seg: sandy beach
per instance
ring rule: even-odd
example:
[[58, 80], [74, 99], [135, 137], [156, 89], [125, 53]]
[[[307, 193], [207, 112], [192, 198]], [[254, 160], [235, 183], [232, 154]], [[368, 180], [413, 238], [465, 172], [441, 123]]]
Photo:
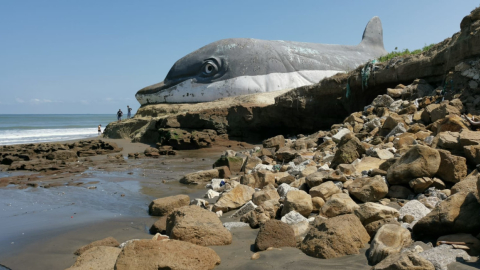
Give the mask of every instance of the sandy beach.
[[[63, 269], [72, 265], [75, 260], [73, 252], [81, 246], [102, 238], [112, 236], [121, 241], [137, 238], [151, 238], [147, 229], [154, 223], [155, 218], [148, 215], [148, 204], [154, 199], [179, 194], [191, 194], [191, 198], [203, 196], [204, 187], [194, 187], [179, 184], [177, 180], [187, 173], [210, 168], [224, 148], [206, 150], [180, 151], [176, 156], [164, 156], [154, 159], [126, 159], [124, 163], [104, 163], [106, 156], [96, 156], [91, 159], [99, 164], [74, 177], [74, 181], [85, 183], [79, 186], [65, 186], [64, 183], [73, 181], [69, 179], [55, 179], [61, 185], [49, 188], [33, 188], [19, 189], [13, 185], [0, 189], [0, 200], [1, 210], [0, 214], [2, 233], [0, 237], [0, 263], [12, 269]], [[143, 152], [148, 145], [128, 142], [124, 140], [106, 140], [115, 142], [123, 148], [122, 155], [134, 152]], [[2, 178], [13, 174], [2, 172]]]

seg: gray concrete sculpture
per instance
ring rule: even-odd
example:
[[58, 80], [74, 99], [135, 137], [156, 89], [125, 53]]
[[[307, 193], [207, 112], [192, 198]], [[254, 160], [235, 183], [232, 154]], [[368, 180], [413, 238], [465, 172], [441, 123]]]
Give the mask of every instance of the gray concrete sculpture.
[[137, 92], [136, 97], [141, 105], [161, 103], [192, 103], [213, 101], [220, 98], [288, 89], [316, 83], [326, 77], [355, 68], [359, 65], [386, 54], [383, 43], [383, 32], [380, 19], [374, 16], [368, 23], [363, 34], [362, 41], [355, 46], [307, 43], [288, 41], [274, 41], [240, 38], [236, 38], [220, 40], [207, 45], [187, 55], [176, 62], [170, 70], [164, 81], [144, 88]]

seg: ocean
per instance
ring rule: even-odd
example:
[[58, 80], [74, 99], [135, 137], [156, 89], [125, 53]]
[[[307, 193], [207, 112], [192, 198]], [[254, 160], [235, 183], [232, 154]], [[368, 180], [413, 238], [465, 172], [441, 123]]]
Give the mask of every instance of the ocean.
[[100, 123], [102, 126], [102, 132], [108, 123], [116, 121], [116, 114], [0, 114], [0, 145], [6, 145], [32, 143], [60, 141], [79, 139], [98, 136], [97, 127]]

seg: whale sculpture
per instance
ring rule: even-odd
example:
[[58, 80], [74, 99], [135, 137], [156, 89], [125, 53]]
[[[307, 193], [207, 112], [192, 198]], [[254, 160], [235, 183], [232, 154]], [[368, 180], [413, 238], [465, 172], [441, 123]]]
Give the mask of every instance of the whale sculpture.
[[362, 40], [357, 46], [306, 43], [280, 40], [272, 41], [242, 38], [236, 38], [220, 40], [207, 45], [187, 55], [176, 62], [170, 70], [163, 82], [143, 88], [136, 93], [136, 97], [141, 105], [164, 103], [193, 103], [213, 101], [220, 98], [288, 89], [316, 83], [326, 77], [353, 69], [369, 60], [374, 59], [386, 54], [383, 43], [383, 32], [381, 22], [378, 17], [373, 17], [368, 23], [363, 34]]

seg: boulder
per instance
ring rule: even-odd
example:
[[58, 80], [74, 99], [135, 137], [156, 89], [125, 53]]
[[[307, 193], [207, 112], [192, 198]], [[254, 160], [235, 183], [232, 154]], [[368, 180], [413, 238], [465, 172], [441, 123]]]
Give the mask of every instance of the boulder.
[[318, 186], [324, 182], [324, 181], [328, 176], [330, 172], [328, 171], [320, 171], [311, 174], [306, 177], [306, 182], [310, 188], [312, 188], [316, 186]]
[[350, 130], [346, 128], [343, 128], [339, 130], [336, 134], [332, 136], [332, 140], [337, 143], [339, 143], [343, 137], [347, 134], [351, 133], [351, 131]]
[[312, 197], [312, 203], [313, 209], [312, 207], [312, 212], [317, 213], [319, 212], [321, 208], [325, 203], [325, 202], [322, 198], [318, 197]]
[[156, 233], [165, 234], [166, 232], [167, 220], [168, 216], [162, 216], [150, 227], [149, 231], [151, 235], [152, 234], [155, 235]]
[[371, 222], [365, 225], [364, 226], [368, 234], [372, 237], [374, 237], [379, 229], [387, 224], [395, 225], [397, 226], [401, 226], [401, 223], [396, 219], [398, 218], [385, 218], [387, 219], [383, 219]]
[[304, 191], [300, 190], [291, 190], [286, 194], [282, 211], [282, 217], [288, 213], [293, 210], [294, 210], [306, 217], [308, 217], [312, 211], [313, 208], [311, 196]]
[[314, 187], [309, 190], [309, 194], [313, 197], [319, 197], [326, 201], [334, 194], [343, 192], [331, 181], [328, 181]]
[[409, 185], [413, 190], [416, 193], [421, 193], [430, 187], [434, 182], [432, 178], [426, 177], [420, 177], [422, 178], [418, 178], [411, 180], [410, 179]]
[[179, 195], [166, 197], [164, 198], [160, 198], [152, 201], [149, 206], [149, 215], [156, 216], [165, 216], [172, 212], [175, 209], [184, 206], [188, 206], [190, 203], [190, 197], [187, 195], [181, 194]]
[[457, 249], [453, 249], [452, 245], [442, 245], [437, 247], [423, 251], [419, 255], [432, 263], [436, 270], [448, 270], [448, 265], [454, 262], [464, 260], [469, 260], [472, 258], [463, 250]]
[[385, 163], [385, 160], [380, 160], [382, 159], [367, 156], [367, 157], [362, 158], [360, 162], [355, 165], [355, 168], [357, 172], [368, 171], [374, 169], [379, 169], [382, 164]]
[[255, 210], [256, 207], [257, 209], [257, 205], [256, 205], [251, 201], [249, 201], [239, 209], [233, 214], [229, 217], [233, 218], [240, 217], [250, 212], [251, 211]]
[[433, 177], [438, 171], [441, 161], [439, 152], [436, 150], [426, 146], [416, 145], [409, 150], [388, 169], [387, 174], [387, 179], [389, 183], [393, 185], [398, 184], [407, 184], [410, 180], [421, 177]]
[[387, 196], [391, 198], [406, 199], [410, 197], [410, 195], [413, 199], [414, 194], [411, 190], [406, 187], [399, 185], [391, 185], [388, 193]]
[[291, 186], [285, 183], [283, 184], [281, 184], [277, 189], [277, 191], [280, 197], [285, 197], [289, 191], [294, 190], [298, 190], [298, 189]]
[[366, 177], [356, 178], [348, 187], [349, 194], [350, 194], [359, 200], [363, 202], [370, 202], [377, 201], [385, 197], [388, 193], [388, 187], [387, 185], [381, 176], [378, 175], [373, 177]]
[[438, 236], [456, 233], [470, 233], [475, 235], [480, 232], [480, 216], [478, 213], [478, 209], [480, 209], [480, 205], [473, 193], [461, 192], [453, 195], [441, 202], [427, 215], [421, 219], [414, 225], [413, 230], [415, 233], [433, 236]]
[[279, 161], [284, 162], [288, 162], [292, 160], [296, 157], [297, 153], [298, 152], [288, 147], [281, 147], [275, 154], [275, 158]]
[[283, 135], [279, 135], [274, 137], [273, 137], [263, 141], [263, 147], [266, 148], [274, 148], [278, 151], [281, 148], [285, 146], [285, 139]]
[[476, 165], [480, 164], [480, 145], [469, 145], [463, 147], [464, 156], [466, 157], [470, 164], [472, 164]]
[[400, 214], [399, 218], [402, 219], [406, 216], [408, 215], [413, 216], [414, 220], [407, 227], [411, 228], [421, 219], [427, 215], [431, 212], [431, 210], [427, 208], [427, 207], [417, 200], [413, 200], [408, 202], [400, 208], [399, 213]]
[[242, 222], [248, 223], [251, 228], [257, 228], [264, 224], [267, 221], [273, 218], [275, 218], [280, 207], [280, 203], [275, 200], [270, 200], [272, 201], [267, 201], [263, 203], [263, 205], [257, 207], [252, 211], [250, 211], [243, 215], [240, 220]]
[[206, 170], [187, 174], [182, 178], [180, 179], [180, 183], [185, 184], [195, 184], [193, 185], [203, 184], [211, 181], [212, 179], [217, 178], [221, 178], [220, 175], [219, 171], [216, 167], [216, 169]]
[[89, 269], [104, 270], [109, 270], [114, 269], [116, 261], [121, 249], [117, 247], [105, 246], [96, 246], [89, 249], [84, 252], [77, 258], [75, 264], [66, 270], [85, 270]]
[[429, 261], [422, 257], [418, 254], [410, 251], [399, 253], [395, 253], [390, 255], [383, 260], [372, 268], [372, 270], [435, 270], [434, 265]]
[[443, 180], [443, 181], [455, 183], [459, 182], [467, 176], [467, 170], [466, 159], [463, 157], [452, 155], [449, 151], [443, 150], [438, 150], [441, 160], [439, 168], [436, 174], [436, 176]]
[[271, 247], [275, 248], [286, 247], [295, 247], [296, 245], [295, 237], [293, 229], [287, 224], [278, 220], [268, 220], [261, 226], [259, 231], [255, 240], [255, 246], [256, 250], [262, 251], [267, 249]]
[[412, 240], [410, 233], [408, 230], [398, 225], [392, 224], [386, 224], [379, 229], [376, 234], [371, 243], [368, 256], [370, 263], [375, 264], [379, 263], [389, 255], [399, 253], [401, 249], [411, 244]]
[[354, 210], [354, 214], [359, 218], [363, 225], [365, 225], [374, 221], [390, 218], [399, 218], [399, 211], [391, 207], [382, 205], [377, 203], [367, 202], [358, 207], [358, 208]]
[[215, 251], [210, 248], [196, 245], [188, 242], [173, 240], [164, 240], [160, 241], [154, 240], [137, 240], [126, 245], [118, 257], [115, 266], [115, 270], [121, 270], [140, 269], [147, 270], [170, 269], [180, 269], [199, 270], [212, 269], [222, 261]]
[[270, 185], [264, 187], [261, 191], [257, 191], [253, 194], [252, 199], [253, 203], [257, 205], [261, 205], [264, 201], [271, 200], [277, 200], [281, 199], [275, 187], [271, 184], [268, 184]]
[[338, 150], [336, 151], [333, 159], [331, 163], [331, 167], [334, 168], [340, 164], [345, 163], [351, 164], [352, 162], [361, 157], [365, 153], [365, 149], [363, 145], [360, 140], [351, 134], [346, 134], [348, 135], [343, 136], [338, 146]]
[[301, 241], [308, 231], [309, 229], [309, 223], [308, 219], [303, 216], [299, 213], [295, 211], [292, 211], [282, 217], [281, 221], [287, 224], [293, 229], [295, 237], [296, 240], [300, 240]]
[[354, 214], [359, 218], [370, 236], [374, 237], [379, 228], [386, 224], [396, 224], [400, 225], [397, 220], [399, 214], [398, 210], [391, 207], [385, 206], [377, 203], [367, 202], [367, 203], [360, 205], [360, 207], [354, 210]]
[[88, 250], [94, 247], [103, 246], [114, 247], [118, 247], [119, 245], [118, 241], [115, 238], [111, 237], [106, 237], [108, 238], [103, 238], [105, 239], [95, 241], [78, 249], [73, 253], [76, 255], [80, 255], [87, 251]]
[[455, 115], [459, 116], [460, 115], [460, 111], [456, 108], [450, 105], [446, 104], [442, 104], [431, 111], [430, 116], [430, 118], [432, 122], [436, 122], [436, 121], [444, 118], [450, 115]]
[[255, 191], [254, 189], [248, 186], [239, 184], [228, 192], [222, 193], [217, 202], [214, 204], [213, 209], [214, 212], [220, 211], [227, 212], [231, 210], [240, 208], [242, 206], [247, 202], [250, 201]]
[[369, 241], [370, 237], [358, 218], [352, 214], [347, 214], [323, 220], [313, 228], [311, 228], [300, 245], [300, 249], [307, 255], [319, 258], [326, 259], [334, 258], [354, 254], [359, 254], [359, 249], [365, 247]]
[[359, 206], [352, 200], [348, 194], [342, 193], [338, 193], [331, 196], [329, 200], [321, 207], [320, 214], [321, 214], [327, 217], [333, 217], [346, 214], [350, 214], [354, 212]]
[[170, 237], [172, 239], [176, 239], [203, 246], [218, 245], [229, 245], [232, 241], [232, 235], [223, 225], [218, 216], [214, 213], [194, 205], [181, 207], [175, 210], [168, 216], [166, 232]]
[[371, 105], [375, 107], [388, 107], [394, 102], [393, 98], [388, 95], [379, 95], [372, 101]]

